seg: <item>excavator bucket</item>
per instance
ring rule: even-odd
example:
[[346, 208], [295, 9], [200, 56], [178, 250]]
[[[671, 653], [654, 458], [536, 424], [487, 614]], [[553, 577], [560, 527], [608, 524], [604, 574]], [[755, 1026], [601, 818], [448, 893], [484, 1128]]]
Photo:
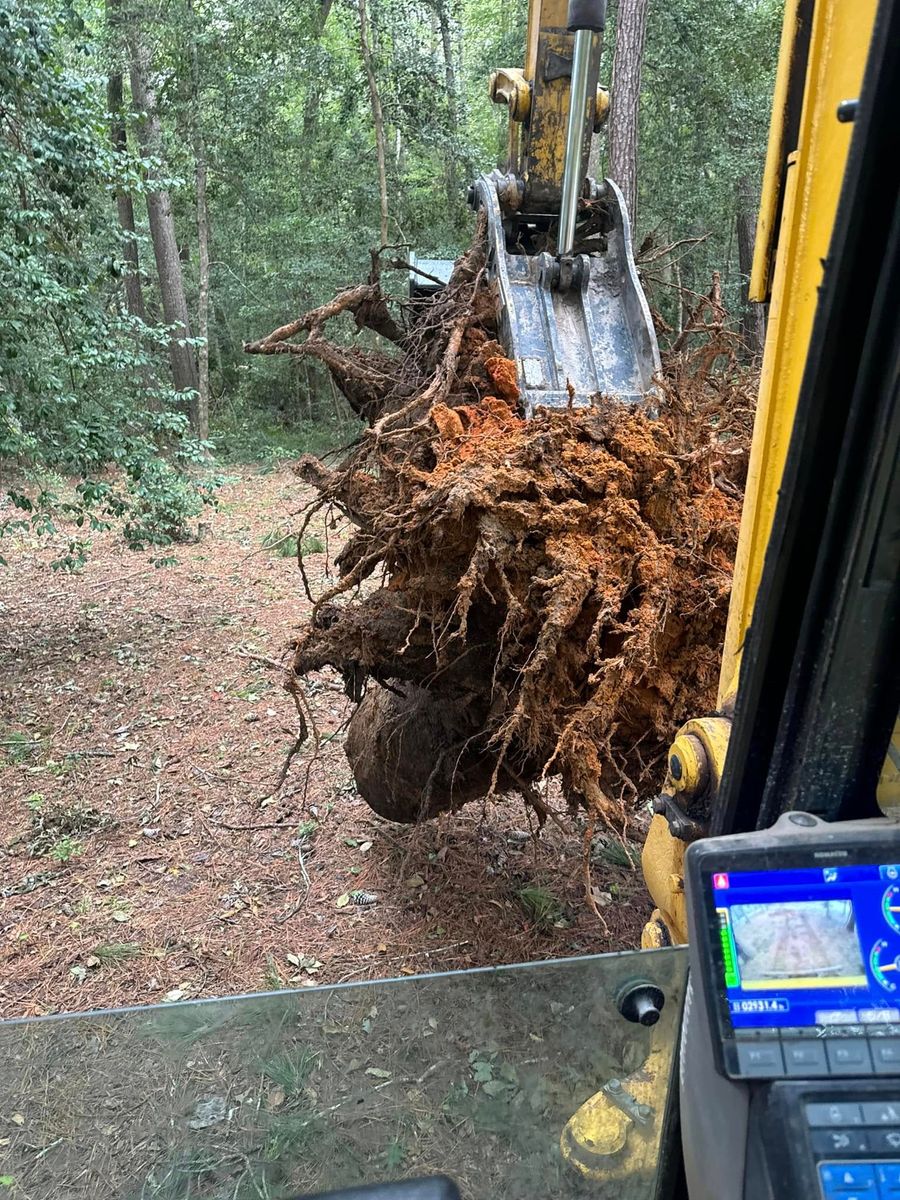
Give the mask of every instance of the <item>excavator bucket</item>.
[[611, 180], [594, 187], [593, 211], [601, 220], [599, 243], [588, 252], [559, 257], [546, 252], [531, 254], [520, 252], [520, 238], [512, 246], [504, 221], [496, 175], [482, 175], [476, 184], [474, 202], [487, 213], [488, 272], [498, 291], [500, 338], [508, 355], [516, 364], [520, 390], [528, 417], [539, 407], [587, 406], [600, 395], [634, 405], [654, 393], [654, 377], [660, 369], [659, 351], [650, 311], [636, 272], [632, 251], [629, 221], [621, 192]]

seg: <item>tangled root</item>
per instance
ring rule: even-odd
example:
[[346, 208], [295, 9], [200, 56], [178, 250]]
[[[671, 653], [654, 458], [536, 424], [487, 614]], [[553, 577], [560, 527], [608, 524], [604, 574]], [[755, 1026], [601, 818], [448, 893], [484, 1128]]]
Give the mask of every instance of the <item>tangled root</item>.
[[[248, 348], [255, 352], [313, 354], [327, 363], [344, 393], [369, 424], [360, 441], [336, 469], [306, 457], [294, 469], [317, 493], [308, 513], [333, 505], [349, 518], [353, 530], [337, 559], [339, 584], [315, 599], [312, 618], [296, 642], [291, 681], [328, 665], [342, 673], [348, 694], [357, 704], [345, 746], [361, 793], [376, 811], [395, 820], [416, 821], [487, 795], [515, 791], [542, 810], [536, 782], [557, 774], [569, 804], [584, 807], [603, 824], [621, 831], [633, 803], [660, 782], [659, 761], [680, 723], [714, 708], [752, 418], [753, 380], [738, 368], [716, 290], [696, 312], [702, 344], [668, 355], [653, 412], [598, 397], [591, 408], [543, 411], [524, 420], [513, 367], [494, 340], [495, 299], [484, 279], [484, 243], [480, 235], [443, 292], [394, 321], [375, 279]], [[393, 353], [342, 347], [322, 336], [336, 306], [393, 341]]]

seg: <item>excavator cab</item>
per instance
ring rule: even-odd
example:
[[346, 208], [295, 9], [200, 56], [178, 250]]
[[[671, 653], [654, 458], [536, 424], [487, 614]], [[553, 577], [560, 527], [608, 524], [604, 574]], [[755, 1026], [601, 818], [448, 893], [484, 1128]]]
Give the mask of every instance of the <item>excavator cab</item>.
[[[31, 1197], [252, 1198], [276, 1200], [343, 1187], [345, 1200], [522, 1200], [523, 1196], [569, 1200], [900, 1200], [900, 836], [891, 741], [900, 702], [900, 166], [895, 138], [900, 92], [900, 0], [788, 0], [754, 278], [755, 295], [770, 302], [770, 322], [718, 711], [690, 722], [674, 743], [642, 865], [656, 908], [642, 951], [456, 973], [0, 1024], [0, 1189]], [[551, 185], [560, 172], [539, 154], [542, 90], [561, 97], [582, 69], [559, 10], [554, 24], [530, 23], [527, 71], [499, 79], [527, 134], [509, 199], [497, 177], [479, 180], [474, 200], [485, 209], [510, 345], [523, 347], [526, 325], [540, 345], [563, 327], [584, 338], [597, 296], [590, 281], [627, 227], [616, 195], [609, 192], [605, 249], [578, 279]], [[561, 376], [537, 371], [537, 351], [516, 357], [531, 405], [554, 401]], [[623, 321], [629, 283], [616, 274]], [[575, 24], [591, 48], [600, 30]], [[566, 125], [563, 100], [554, 108], [557, 132]]]

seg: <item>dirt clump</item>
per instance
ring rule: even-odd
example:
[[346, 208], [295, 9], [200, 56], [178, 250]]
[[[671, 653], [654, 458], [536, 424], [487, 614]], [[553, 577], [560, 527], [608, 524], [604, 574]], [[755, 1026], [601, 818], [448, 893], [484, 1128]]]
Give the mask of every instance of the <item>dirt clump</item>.
[[[359, 441], [334, 468], [305, 457], [295, 471], [319, 493], [307, 516], [331, 505], [349, 518], [353, 531], [336, 560], [340, 581], [316, 598], [311, 618], [297, 639], [289, 685], [327, 665], [340, 672], [355, 708], [345, 745], [361, 794], [377, 812], [401, 822], [432, 816], [488, 794], [517, 791], [545, 817], [542, 780], [557, 774], [567, 801], [621, 832], [632, 807], [659, 786], [666, 746], [684, 719], [714, 709], [752, 419], [753, 381], [737, 365], [715, 283], [666, 357], [658, 389], [644, 407], [629, 407], [600, 396], [590, 408], [543, 410], [527, 421], [520, 406], [515, 371], [495, 340], [495, 298], [485, 277], [483, 244], [479, 235], [442, 293], [388, 323], [377, 277], [248, 348], [252, 352], [312, 355], [326, 362], [344, 393], [369, 426]], [[393, 351], [346, 348], [324, 337], [324, 324], [343, 310], [393, 342]]]

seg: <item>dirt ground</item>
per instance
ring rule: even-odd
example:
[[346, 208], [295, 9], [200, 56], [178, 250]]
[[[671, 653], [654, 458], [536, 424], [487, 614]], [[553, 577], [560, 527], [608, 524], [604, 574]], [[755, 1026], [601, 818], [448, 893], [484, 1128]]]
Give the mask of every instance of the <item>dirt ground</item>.
[[[75, 576], [52, 572], [53, 547], [22, 539], [4, 544], [9, 566], [0, 573], [0, 1016], [6, 1017], [213, 996], [634, 948], [649, 907], [639, 872], [619, 845], [594, 844], [592, 881], [604, 921], [598, 922], [583, 900], [582, 825], [563, 815], [535, 838], [519, 804], [475, 805], [445, 820], [410, 829], [377, 818], [357, 796], [341, 745], [348, 708], [337, 677], [322, 672], [306, 685], [322, 744], [318, 757], [307, 747], [294, 758], [282, 786], [273, 792], [296, 731], [294, 706], [280, 684], [290, 634], [309, 611], [295, 561], [261, 544], [291, 530], [305, 493], [286, 467], [266, 474], [252, 467], [234, 469], [198, 542], [174, 549], [175, 564], [156, 568], [151, 554], [129, 554], [115, 534], [98, 535], [87, 567]], [[306, 567], [312, 583], [324, 584], [329, 565], [341, 531], [311, 528]]]

